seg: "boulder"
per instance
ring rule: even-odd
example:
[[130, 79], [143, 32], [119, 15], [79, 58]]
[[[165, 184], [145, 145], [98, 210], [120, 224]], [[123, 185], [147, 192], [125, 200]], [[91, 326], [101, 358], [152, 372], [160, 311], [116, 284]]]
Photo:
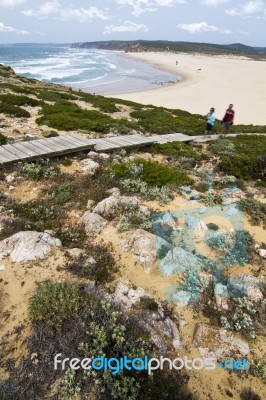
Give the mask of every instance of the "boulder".
[[101, 232], [106, 226], [108, 222], [102, 217], [99, 215], [93, 212], [88, 211], [83, 214], [79, 221], [79, 224], [83, 225], [87, 234], [90, 235], [95, 235]]
[[259, 302], [263, 300], [263, 294], [258, 288], [250, 286], [250, 287], [247, 288], [247, 292], [246, 295], [249, 300], [253, 302]]
[[91, 210], [95, 204], [95, 201], [90, 199], [87, 201], [87, 207], [86, 205], [87, 210], [91, 211]]
[[28, 231], [23, 231], [15, 234], [8, 238], [1, 241], [0, 244], [0, 260], [8, 256], [12, 262], [18, 262], [36, 260], [44, 259], [48, 252], [54, 247], [61, 247], [61, 242], [59, 239], [55, 238], [46, 232]]
[[75, 259], [79, 259], [84, 253], [84, 251], [82, 249], [78, 248], [70, 248], [72, 249], [67, 249], [67, 251], [66, 251], [69, 256]]
[[184, 307], [187, 306], [190, 301], [191, 301], [192, 295], [189, 291], [179, 290], [172, 296], [172, 301], [178, 303], [177, 305], [180, 307]]
[[160, 308], [157, 312], [153, 312], [148, 310], [144, 310], [137, 315], [137, 320], [139, 325], [145, 329], [150, 335], [152, 341], [159, 350], [161, 354], [165, 354], [169, 351], [173, 349], [180, 349], [182, 346], [180, 335], [177, 326], [174, 322], [170, 317], [166, 317]]
[[265, 279], [262, 277], [256, 277], [249, 275], [240, 274], [240, 275], [233, 277], [229, 278], [228, 281], [227, 285], [228, 291], [231, 297], [232, 296], [239, 297], [246, 296], [249, 289], [251, 288], [255, 288], [260, 289], [264, 286], [265, 286]]
[[219, 310], [228, 310], [229, 306], [229, 296], [227, 288], [228, 287], [220, 283], [217, 283], [214, 288], [214, 294], [216, 299], [216, 303]]
[[94, 175], [100, 167], [100, 164], [97, 162], [90, 159], [85, 159], [81, 161], [80, 164], [83, 171], [84, 172], [90, 175]]
[[218, 358], [222, 356], [227, 357], [238, 357], [247, 356], [250, 351], [248, 343], [235, 337], [231, 332], [224, 329], [219, 329], [203, 323], [200, 323], [196, 328], [193, 344], [199, 351], [201, 357], [211, 357]]
[[103, 216], [106, 217], [114, 217], [116, 214], [118, 210], [120, 205], [120, 201], [119, 198], [113, 195], [105, 199], [100, 202], [93, 208], [93, 212]]
[[132, 232], [128, 232], [123, 235], [120, 245], [123, 251], [130, 251], [133, 255], [134, 259], [143, 267], [146, 273], [150, 273], [155, 262], [157, 258], [157, 253], [163, 245], [170, 249], [171, 245], [163, 239], [146, 231], [142, 229], [138, 229]]
[[117, 304], [123, 308], [124, 310], [128, 310], [143, 297], [149, 297], [145, 291], [141, 288], [133, 289], [127, 281], [123, 281], [118, 284], [114, 293], [111, 297], [113, 302]]
[[197, 257], [180, 247], [174, 247], [169, 250], [164, 258], [160, 262], [159, 269], [161, 274], [166, 275], [170, 275], [176, 273], [182, 273], [187, 271], [197, 266], [198, 261]]

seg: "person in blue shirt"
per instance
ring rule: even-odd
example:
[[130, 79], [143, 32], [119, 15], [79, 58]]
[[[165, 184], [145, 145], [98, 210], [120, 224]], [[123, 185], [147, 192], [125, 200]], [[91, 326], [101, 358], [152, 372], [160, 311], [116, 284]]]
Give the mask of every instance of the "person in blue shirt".
[[205, 135], [207, 135], [212, 131], [216, 118], [214, 114], [215, 109], [212, 107], [206, 116], [206, 122]]

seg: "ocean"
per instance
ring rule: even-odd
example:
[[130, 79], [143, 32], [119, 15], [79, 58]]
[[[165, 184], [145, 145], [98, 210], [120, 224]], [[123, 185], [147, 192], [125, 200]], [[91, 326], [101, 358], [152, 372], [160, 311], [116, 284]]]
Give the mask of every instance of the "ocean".
[[54, 83], [99, 94], [107, 94], [122, 93], [149, 89], [164, 85], [170, 84], [179, 81], [180, 77], [158, 70], [150, 65], [124, 57], [116, 52], [105, 50], [73, 48], [69, 46], [41, 45], [0, 45], [0, 63], [8, 65], [12, 67], [18, 75], [30, 78], [34, 78], [45, 82]]

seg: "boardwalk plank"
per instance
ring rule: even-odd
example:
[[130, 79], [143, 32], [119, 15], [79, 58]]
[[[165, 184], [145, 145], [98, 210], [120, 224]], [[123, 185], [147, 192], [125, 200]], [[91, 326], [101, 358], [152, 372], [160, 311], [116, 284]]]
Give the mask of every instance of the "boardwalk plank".
[[0, 162], [3, 163], [7, 163], [18, 160], [17, 159], [17, 158], [14, 154], [10, 153], [7, 149], [4, 149], [3, 146], [0, 146]]
[[18, 158], [16, 159], [24, 159], [30, 157], [24, 152], [26, 151], [23, 151], [17, 148], [12, 144], [9, 144], [4, 146], [6, 150], [7, 150], [15, 156]]

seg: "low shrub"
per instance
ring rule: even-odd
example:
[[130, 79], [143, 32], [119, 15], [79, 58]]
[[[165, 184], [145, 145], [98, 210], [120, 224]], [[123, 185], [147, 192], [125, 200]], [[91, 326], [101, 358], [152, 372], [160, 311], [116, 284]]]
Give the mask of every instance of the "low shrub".
[[7, 144], [7, 139], [1, 132], [0, 134], [0, 145], [4, 145]]
[[48, 179], [54, 178], [60, 174], [60, 171], [58, 167], [54, 165], [52, 165], [49, 159], [39, 159], [38, 161], [29, 163], [25, 162], [26, 163], [20, 163], [18, 166], [18, 173], [21, 175], [33, 180]]
[[47, 138], [56, 137], [60, 135], [55, 131], [51, 130], [50, 130], [46, 130], [42, 132], [43, 137]]
[[206, 153], [202, 153], [197, 151], [187, 143], [179, 142], [175, 141], [177, 142], [172, 142], [161, 144], [157, 144], [152, 147], [150, 151], [154, 154], [162, 154], [167, 156], [171, 156], [174, 158], [181, 158], [179, 157], [191, 158], [197, 161], [203, 160], [205, 159], [209, 159], [209, 157]]
[[112, 124], [113, 120], [112, 118], [98, 111], [94, 110], [84, 110], [75, 104], [65, 101], [60, 101], [53, 105], [43, 104], [43, 116], [36, 119], [36, 123], [40, 125], [44, 124], [52, 128], [60, 130], [65, 130], [67, 131], [81, 129], [90, 131], [107, 132], [111, 123]]
[[181, 185], [189, 185], [193, 184], [193, 180], [184, 172], [178, 171], [178, 169], [165, 165], [160, 164], [152, 161], [140, 160], [134, 162], [126, 162], [113, 165], [111, 169], [115, 176], [119, 178], [140, 178], [144, 182], [149, 185], [154, 186], [161, 188], [166, 185], [180, 186]]
[[38, 90], [38, 98], [45, 101], [56, 102], [64, 100], [75, 100], [78, 98], [70, 93], [57, 91], [49, 90], [41, 89], [43, 90]]
[[252, 224], [254, 225], [258, 225], [262, 224], [265, 228], [266, 226], [266, 204], [263, 203], [255, 199], [251, 198], [247, 198], [245, 199], [241, 199], [239, 203], [238, 204], [240, 209], [248, 215]]
[[29, 309], [29, 316], [34, 324], [45, 323], [57, 327], [61, 326], [64, 321], [77, 317], [82, 303], [83, 296], [78, 285], [73, 283], [47, 282], [40, 286], [30, 302]]
[[0, 113], [2, 113], [11, 117], [16, 118], [28, 118], [31, 116], [29, 112], [19, 107], [13, 105], [7, 104], [3, 102], [0, 102]]
[[68, 269], [73, 273], [81, 277], [95, 281], [98, 284], [104, 284], [113, 281], [115, 275], [118, 271], [118, 267], [114, 258], [112, 254], [112, 246], [110, 242], [107, 248], [107, 245], [89, 243], [84, 246], [84, 249], [89, 258], [84, 256], [83, 259], [68, 265]]
[[86, 233], [83, 228], [68, 227], [66, 228], [55, 229], [55, 237], [56, 237], [61, 240], [63, 246], [69, 248], [83, 248], [87, 239], [87, 237]]
[[240, 135], [234, 138], [230, 138], [230, 141], [235, 147], [234, 153], [229, 156], [224, 154], [221, 158], [220, 168], [226, 173], [234, 176], [240, 179], [248, 180], [253, 179], [262, 179], [265, 177], [266, 163], [266, 135], [257, 136], [258, 135]]
[[19, 203], [14, 206], [14, 212], [18, 217], [23, 218], [29, 219], [30, 221], [35, 222], [41, 223], [42, 222], [47, 222], [55, 216], [55, 212], [53, 208], [49, 208], [42, 204], [35, 201], [28, 201], [30, 202], [23, 203]]
[[256, 333], [254, 316], [258, 311], [256, 305], [245, 297], [241, 298], [233, 298], [233, 310], [230, 311], [230, 314], [221, 317], [221, 324], [225, 329], [239, 331], [246, 336], [252, 339], [256, 339]]
[[223, 155], [229, 155], [233, 154], [235, 150], [235, 146], [233, 142], [231, 140], [227, 139], [220, 139], [222, 140], [217, 140], [209, 144], [209, 150], [211, 150], [214, 154]]
[[120, 218], [117, 225], [117, 228], [119, 231], [123, 231], [131, 229], [143, 229], [147, 231], [151, 231], [152, 229], [152, 218], [150, 214], [147, 215], [142, 212], [139, 210], [139, 206], [137, 205], [127, 204], [129, 205], [124, 205], [120, 210]]
[[119, 110], [116, 105], [115, 103], [115, 99], [110, 99], [103, 96], [90, 94], [91, 93], [81, 93], [79, 92], [78, 94], [80, 98], [95, 107], [99, 108], [102, 112], [109, 113], [118, 112]]
[[[190, 134], [198, 134], [204, 131], [205, 125], [205, 117], [197, 115], [189, 115], [181, 113], [176, 110], [169, 110], [162, 107], [155, 107], [151, 106], [149, 109], [133, 111], [129, 114], [134, 118], [138, 120], [139, 125], [149, 132], [153, 133], [162, 134], [180, 132]], [[175, 112], [175, 116], [173, 113]]]
[[39, 105], [40, 104], [38, 100], [32, 98], [27, 96], [11, 94], [2, 94], [4, 95], [0, 95], [0, 103], [2, 103], [15, 106], [28, 106], [35, 107]]

